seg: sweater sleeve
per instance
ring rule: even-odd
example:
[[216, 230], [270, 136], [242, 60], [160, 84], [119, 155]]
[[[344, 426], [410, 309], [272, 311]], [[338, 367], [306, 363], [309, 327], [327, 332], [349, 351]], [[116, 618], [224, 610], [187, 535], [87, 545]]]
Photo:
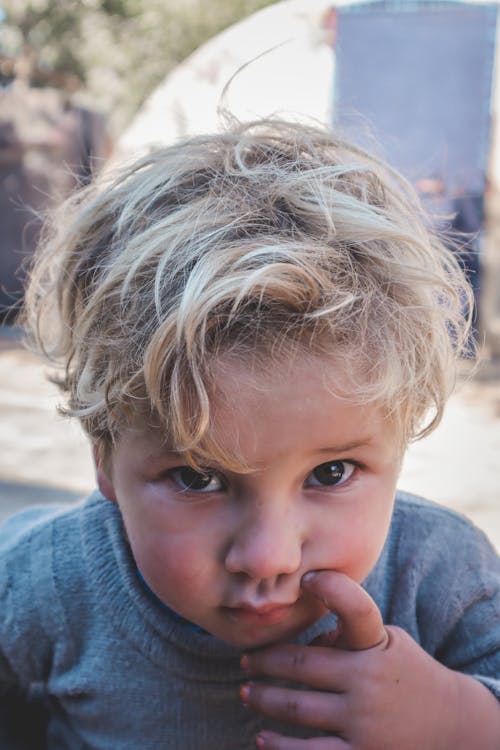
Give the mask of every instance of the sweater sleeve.
[[47, 508], [31, 508], [10, 518], [0, 526], [0, 682], [27, 688], [31, 683], [43, 680], [48, 658], [49, 643], [43, 627], [43, 619], [38, 602], [49, 597], [47, 581], [50, 577], [51, 563], [51, 552], [47, 531], [51, 525], [44, 523], [51, 513]]
[[[44, 578], [49, 575], [50, 566], [46, 563], [49, 552], [43, 538], [44, 521], [50, 513], [47, 509], [33, 508], [16, 515], [4, 522], [0, 528], [0, 745], [3, 750], [43, 750], [45, 745], [46, 725], [44, 682], [50, 662], [50, 642], [44, 630], [38, 604], [44, 598], [43, 587]], [[40, 554], [33, 555], [34, 547]]]

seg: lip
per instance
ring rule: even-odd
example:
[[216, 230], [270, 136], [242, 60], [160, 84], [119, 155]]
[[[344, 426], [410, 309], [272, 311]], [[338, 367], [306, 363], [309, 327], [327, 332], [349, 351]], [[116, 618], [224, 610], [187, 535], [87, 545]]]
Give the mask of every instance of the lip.
[[270, 603], [257, 607], [248, 604], [242, 603], [235, 606], [225, 607], [231, 620], [240, 624], [255, 625], [270, 625], [277, 624], [284, 621], [290, 613], [295, 603]]

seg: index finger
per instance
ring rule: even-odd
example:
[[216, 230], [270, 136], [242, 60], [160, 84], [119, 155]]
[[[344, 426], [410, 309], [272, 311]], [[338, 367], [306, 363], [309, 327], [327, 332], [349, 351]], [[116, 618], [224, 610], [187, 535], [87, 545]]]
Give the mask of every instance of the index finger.
[[383, 623], [381, 614], [376, 604], [369, 594], [357, 583], [344, 574], [334, 571], [325, 570], [308, 573], [302, 580], [302, 586], [320, 599], [340, 620], [340, 634], [335, 639], [335, 647], [350, 650], [364, 650], [380, 646], [384, 648], [388, 641], [388, 635]]

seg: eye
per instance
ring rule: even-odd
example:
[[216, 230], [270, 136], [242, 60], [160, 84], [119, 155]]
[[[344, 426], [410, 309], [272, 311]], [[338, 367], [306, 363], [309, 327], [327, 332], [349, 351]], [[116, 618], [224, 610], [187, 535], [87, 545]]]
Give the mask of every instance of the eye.
[[346, 461], [330, 461], [319, 465], [309, 474], [304, 483], [306, 487], [315, 487], [340, 485], [346, 482], [352, 475], [356, 467], [353, 463]]
[[222, 481], [220, 476], [214, 472], [200, 472], [188, 466], [181, 466], [173, 469], [168, 472], [170, 478], [178, 487], [182, 491], [203, 493], [210, 492], [216, 492], [223, 489]]

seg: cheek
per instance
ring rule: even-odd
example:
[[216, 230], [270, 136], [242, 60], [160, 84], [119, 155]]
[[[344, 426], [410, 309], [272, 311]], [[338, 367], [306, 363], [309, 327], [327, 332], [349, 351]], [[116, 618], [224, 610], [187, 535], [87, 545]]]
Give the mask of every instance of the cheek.
[[199, 535], [191, 533], [179, 534], [156, 531], [145, 532], [134, 528], [129, 534], [129, 539], [134, 557], [141, 570], [145, 567], [157, 570], [166, 577], [174, 575], [177, 579], [182, 578], [187, 581], [200, 575], [204, 568], [209, 567], [209, 562], [214, 556], [214, 551], [209, 550], [206, 540], [199, 539]]
[[149, 536], [147, 541], [141, 537], [130, 540], [135, 561], [142, 575], [151, 589], [162, 601], [173, 609], [189, 617], [192, 610], [184, 608], [194, 602], [206, 601], [207, 591], [214, 591], [216, 578], [206, 551], [198, 546], [175, 538], [165, 538], [159, 535], [157, 537]]
[[320, 526], [316, 528], [315, 538], [311, 540], [310, 559], [307, 564], [310, 569], [314, 567], [335, 570], [344, 573], [359, 583], [363, 581], [376, 564], [386, 539], [392, 512], [392, 503], [389, 496], [384, 497], [382, 502], [377, 502], [377, 497], [373, 496], [373, 503], [355, 503], [349, 504], [339, 512], [325, 513]]
[[136, 564], [149, 585], [158, 596], [174, 607], [182, 593], [202, 596], [208, 586], [212, 585], [216, 574], [218, 554], [217, 534], [189, 512], [171, 513], [164, 509], [159, 513], [148, 514], [142, 505], [142, 513], [131, 512], [125, 515], [124, 520], [129, 541]]
[[360, 537], [351, 543], [337, 566], [337, 571], [347, 575], [353, 580], [360, 584], [366, 578], [376, 564], [383, 546], [383, 539], [378, 539], [372, 538], [367, 540]]

